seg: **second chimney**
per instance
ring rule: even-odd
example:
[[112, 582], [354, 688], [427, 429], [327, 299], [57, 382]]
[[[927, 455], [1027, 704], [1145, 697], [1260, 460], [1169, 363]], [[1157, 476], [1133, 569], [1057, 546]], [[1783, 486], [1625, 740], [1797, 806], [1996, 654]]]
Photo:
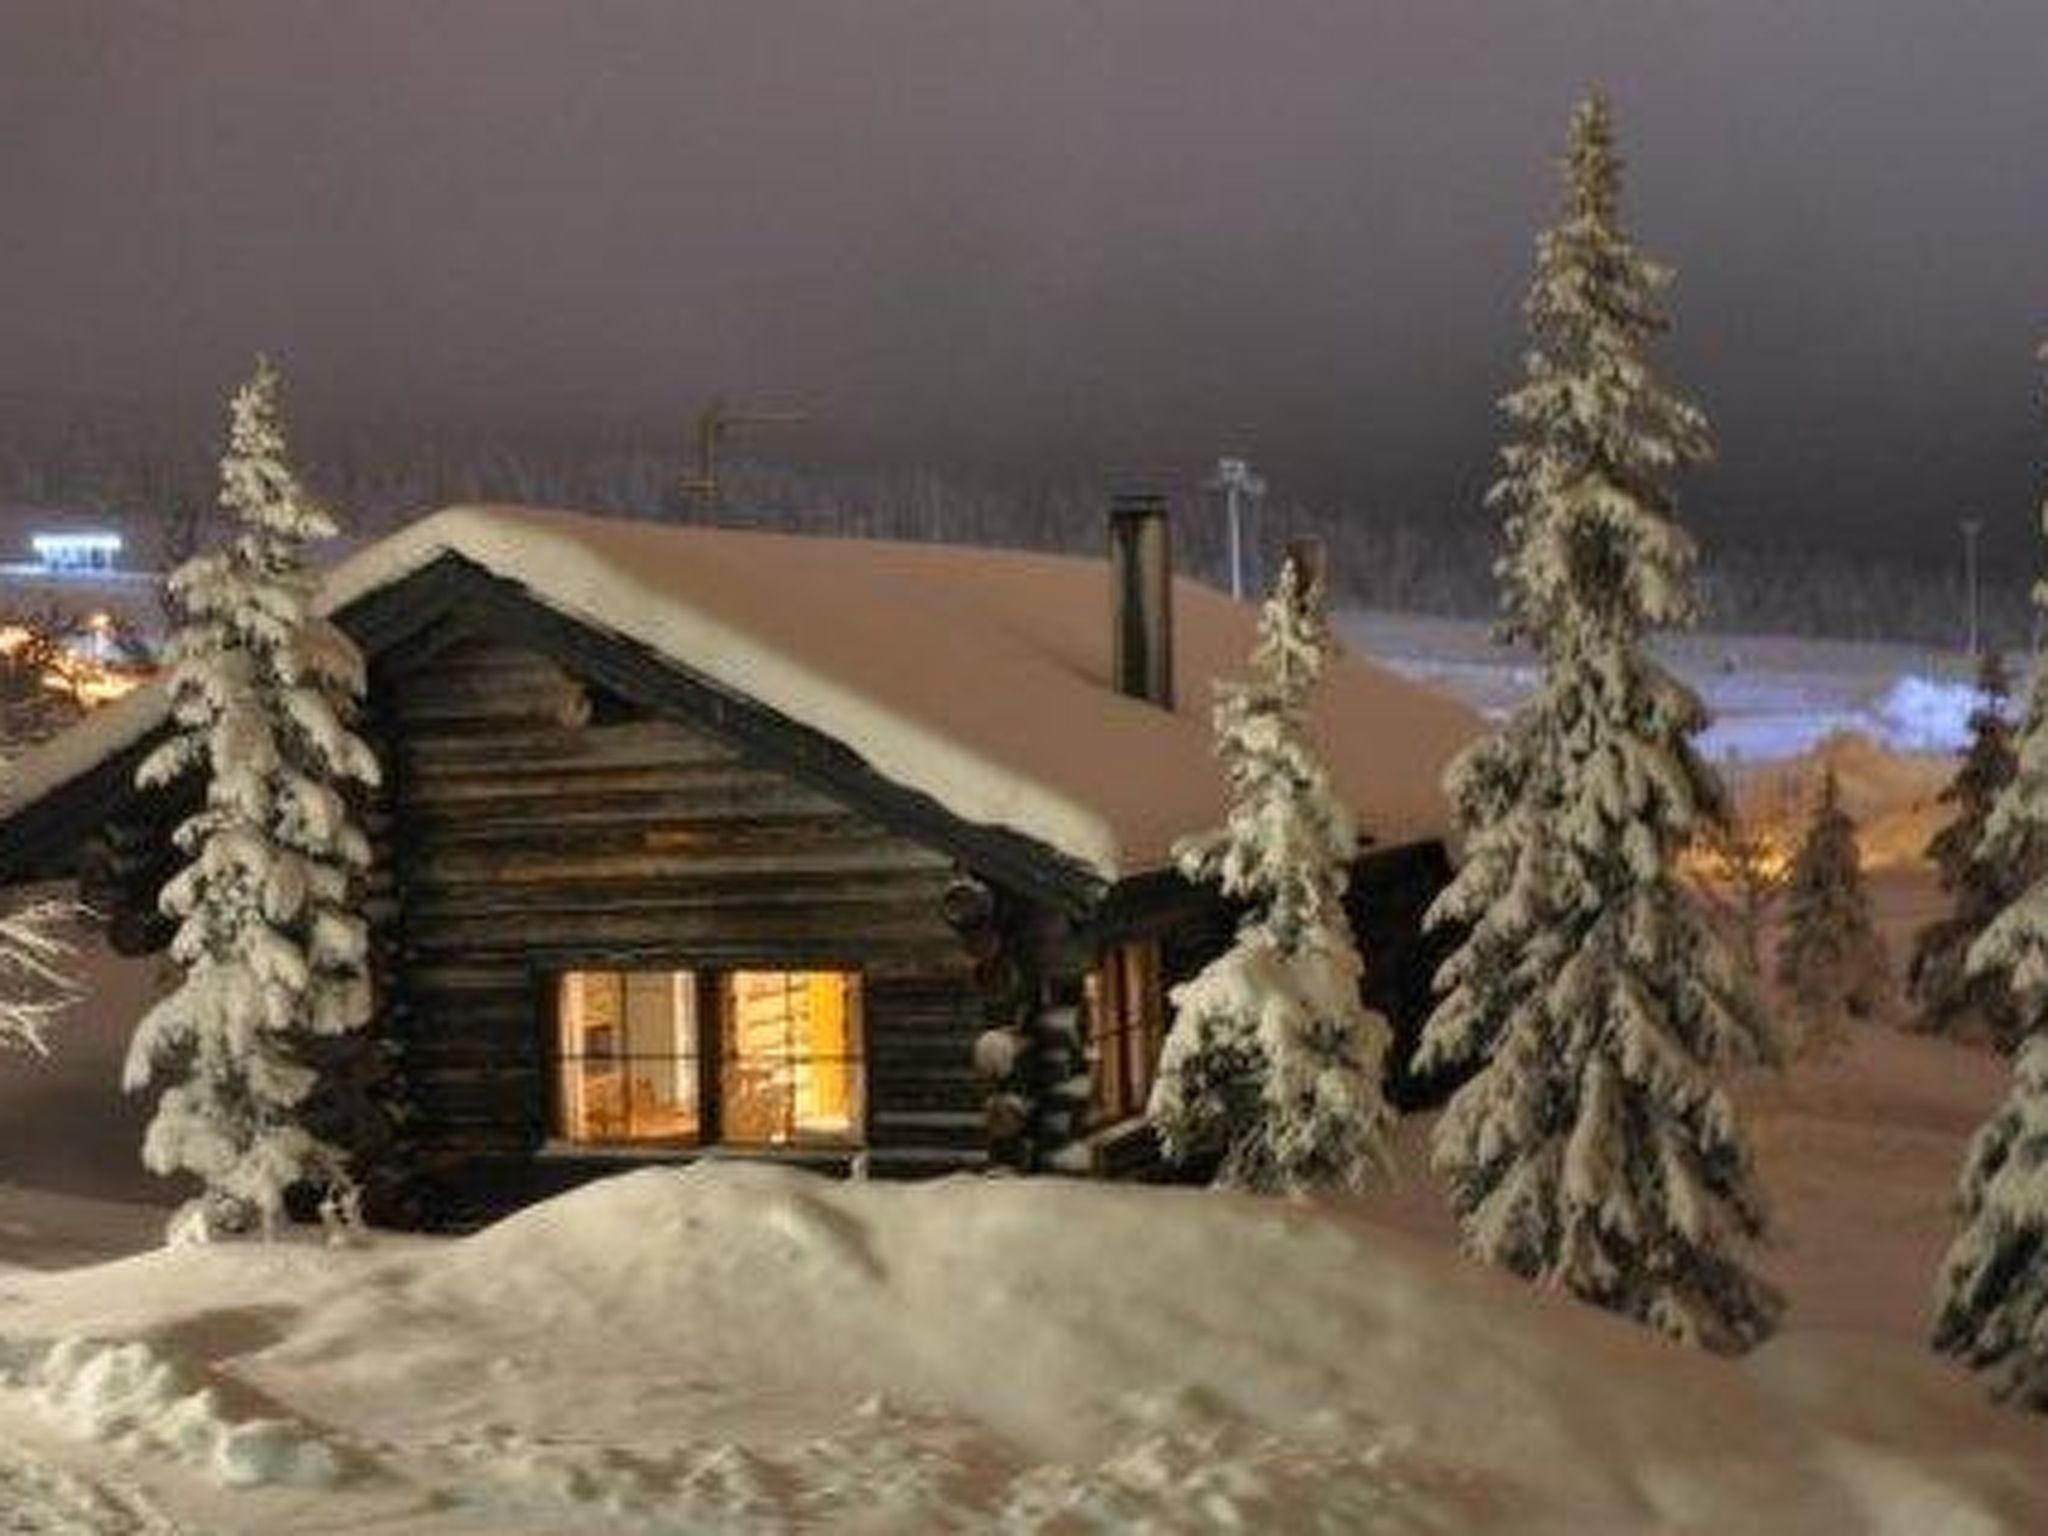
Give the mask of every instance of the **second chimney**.
[[1154, 492], [1119, 493], [1112, 501], [1109, 531], [1113, 636], [1112, 682], [1119, 692], [1171, 710], [1174, 706], [1171, 555], [1166, 497]]

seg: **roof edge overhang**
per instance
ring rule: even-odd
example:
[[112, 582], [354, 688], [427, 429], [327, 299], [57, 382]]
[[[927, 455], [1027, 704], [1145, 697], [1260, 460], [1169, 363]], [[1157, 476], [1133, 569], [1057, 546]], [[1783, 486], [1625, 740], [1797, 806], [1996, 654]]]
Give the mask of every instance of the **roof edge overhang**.
[[[329, 614], [374, 664], [452, 616], [479, 633], [518, 640], [641, 707], [704, 726], [867, 813], [887, 827], [948, 853], [970, 871], [1081, 917], [1095, 910], [1112, 883], [1073, 856], [1013, 829], [964, 820], [929, 795], [885, 776], [847, 745], [633, 639], [556, 608], [523, 584], [445, 549], [396, 578], [346, 599]], [[161, 685], [151, 684], [147, 695], [107, 706], [124, 714], [102, 730], [114, 739], [95, 756], [87, 741], [84, 759], [29, 799], [0, 811], [0, 884], [67, 874], [80, 842], [153, 793], [135, 788], [135, 769], [167, 731], [168, 704]], [[24, 767], [62, 743], [77, 752], [74, 733], [92, 729], [96, 716], [24, 758]]]

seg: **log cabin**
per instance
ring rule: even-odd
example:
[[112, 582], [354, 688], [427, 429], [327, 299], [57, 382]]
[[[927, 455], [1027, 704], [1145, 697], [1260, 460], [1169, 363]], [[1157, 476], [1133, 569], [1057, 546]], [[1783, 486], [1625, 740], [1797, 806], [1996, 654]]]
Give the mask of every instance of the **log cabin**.
[[[362, 550], [326, 576], [321, 604], [365, 653], [369, 678], [361, 725], [385, 772], [360, 809], [375, 855], [366, 883], [377, 1005], [358, 1072], [391, 1134], [354, 1147], [383, 1221], [459, 1228], [635, 1161], [743, 1154], [895, 1177], [992, 1167], [1140, 1176], [1160, 1171], [1142, 1116], [1172, 987], [1227, 943], [1236, 914], [1172, 869], [1174, 839], [1216, 824], [1225, 805], [1207, 717], [1212, 681], [1244, 673], [1254, 610], [1171, 573], [1164, 503], [1128, 496], [1112, 508], [1108, 560], [688, 527], [506, 506], [449, 509]], [[1366, 996], [1412, 1041], [1435, 959], [1420, 914], [1448, 875], [1441, 770], [1479, 724], [1467, 710], [1362, 659], [1340, 653], [1313, 705], [1318, 745], [1365, 832], [1348, 899], [1367, 962]], [[0, 806], [0, 882], [74, 879], [121, 952], [146, 955], [169, 941], [157, 894], [178, 860], [169, 837], [199, 788], [136, 789], [135, 766], [168, 728], [165, 690], [147, 686], [13, 765]]]

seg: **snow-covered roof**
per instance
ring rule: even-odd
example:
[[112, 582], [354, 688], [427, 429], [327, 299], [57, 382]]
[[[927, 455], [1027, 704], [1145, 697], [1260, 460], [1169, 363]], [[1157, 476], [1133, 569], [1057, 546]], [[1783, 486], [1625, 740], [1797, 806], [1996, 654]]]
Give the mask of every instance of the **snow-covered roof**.
[[[366, 548], [329, 573], [322, 606], [336, 612], [451, 554], [523, 587], [537, 603], [588, 626], [622, 636], [848, 746], [884, 777], [929, 796], [958, 818], [1031, 836], [1111, 880], [1166, 865], [1174, 839], [1215, 823], [1224, 803], [1207, 720], [1212, 680], [1243, 675], [1253, 634], [1253, 610], [1184, 578], [1175, 581], [1174, 642], [1179, 705], [1171, 711], [1120, 695], [1110, 685], [1109, 585], [1103, 561], [1006, 551], [679, 526], [521, 507], [479, 506], [444, 510]], [[1467, 707], [1353, 655], [1339, 656], [1314, 700], [1314, 724], [1320, 748], [1367, 834], [1386, 845], [1443, 837], [1448, 824], [1440, 780], [1447, 760], [1480, 726]], [[12, 768], [0, 814], [24, 807], [147, 734], [165, 717], [165, 694], [153, 685], [115, 703]]]

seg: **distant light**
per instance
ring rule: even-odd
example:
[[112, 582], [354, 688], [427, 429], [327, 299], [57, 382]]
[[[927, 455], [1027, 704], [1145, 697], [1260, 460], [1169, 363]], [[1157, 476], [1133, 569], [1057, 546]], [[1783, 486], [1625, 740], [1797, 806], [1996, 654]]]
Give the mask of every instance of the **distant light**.
[[30, 542], [38, 560], [47, 570], [100, 570], [112, 568], [123, 546], [122, 536], [112, 532], [83, 532], [79, 533], [39, 533], [32, 536]]

